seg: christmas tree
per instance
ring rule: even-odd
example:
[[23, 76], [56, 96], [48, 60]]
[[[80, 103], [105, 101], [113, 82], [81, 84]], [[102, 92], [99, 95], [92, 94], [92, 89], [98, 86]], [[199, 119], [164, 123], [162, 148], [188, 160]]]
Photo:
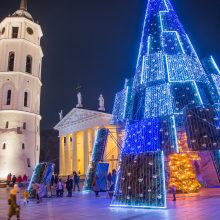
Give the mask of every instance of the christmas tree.
[[[146, 13], [135, 74], [134, 77], [125, 81], [124, 89], [116, 94], [113, 112], [113, 122], [118, 125], [123, 125], [125, 128], [125, 138], [120, 161], [121, 165], [119, 170], [115, 193], [112, 203], [113, 206], [156, 207], [166, 207], [164, 168], [163, 154], [169, 158], [169, 154], [178, 153], [170, 156], [170, 184], [175, 183], [180, 190], [184, 192], [196, 191], [201, 187], [197, 180], [191, 161], [192, 151], [216, 150], [220, 148], [220, 127], [219, 123], [220, 101], [220, 72], [212, 56], [201, 62], [190, 40], [178, 18], [171, 4], [170, 0], [148, 0]], [[127, 168], [129, 167], [136, 166], [133, 160], [127, 158], [136, 158], [137, 156], [139, 165], [146, 161], [153, 160], [154, 172], [146, 165], [140, 167], [139, 175], [146, 177], [142, 184], [142, 193], [138, 193], [137, 189], [139, 177], [136, 176], [128, 181], [127, 175], [133, 172]], [[149, 198], [155, 198], [155, 200], [139, 199], [138, 194], [148, 195]], [[154, 175], [157, 177], [157, 185], [155, 181]], [[185, 134], [179, 138], [179, 133]], [[178, 144], [182, 141], [185, 144]], [[184, 154], [177, 154], [182, 151]], [[149, 190], [149, 183], [152, 187]]]
[[177, 191], [179, 191], [185, 193], [197, 192], [201, 187], [201, 184], [198, 182], [195, 171], [193, 167], [191, 158], [189, 154], [183, 153], [179, 153], [181, 154], [171, 154], [169, 157], [169, 187], [176, 186]]

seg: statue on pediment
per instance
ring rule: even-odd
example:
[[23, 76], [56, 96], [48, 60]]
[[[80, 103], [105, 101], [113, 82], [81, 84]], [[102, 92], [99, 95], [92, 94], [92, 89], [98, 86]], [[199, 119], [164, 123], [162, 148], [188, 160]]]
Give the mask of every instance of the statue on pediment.
[[77, 95], [78, 102], [76, 106], [78, 108], [82, 108], [83, 107], [82, 102], [82, 96], [80, 92], [78, 92]]
[[98, 100], [99, 100], [99, 106], [98, 110], [101, 111], [105, 111], [104, 103], [104, 99], [102, 94], [100, 94], [100, 96]]
[[59, 114], [60, 122], [63, 118], [63, 111], [62, 109], [60, 113], [59, 111]]

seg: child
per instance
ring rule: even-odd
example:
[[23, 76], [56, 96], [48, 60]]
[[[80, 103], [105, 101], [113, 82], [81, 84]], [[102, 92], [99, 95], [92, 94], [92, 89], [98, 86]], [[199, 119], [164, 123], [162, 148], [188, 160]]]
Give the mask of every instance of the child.
[[29, 194], [26, 188], [23, 193], [24, 205], [27, 205], [29, 203], [28, 198], [29, 198]]
[[63, 193], [64, 189], [63, 184], [61, 179], [59, 179], [59, 181], [57, 185], [57, 197], [63, 197]]

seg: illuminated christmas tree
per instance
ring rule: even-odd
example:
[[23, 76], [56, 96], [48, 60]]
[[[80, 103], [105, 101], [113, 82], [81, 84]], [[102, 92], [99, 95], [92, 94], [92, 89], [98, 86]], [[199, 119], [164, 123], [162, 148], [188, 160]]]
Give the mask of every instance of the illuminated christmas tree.
[[[201, 62], [193, 47], [189, 38], [179, 20], [171, 4], [170, 0], [148, 0], [146, 13], [135, 74], [133, 78], [125, 81], [124, 89], [116, 94], [115, 102], [113, 110], [113, 123], [125, 126], [125, 139], [120, 161], [121, 165], [119, 170], [115, 193], [112, 202], [112, 206], [151, 207], [165, 207], [166, 203], [163, 155], [169, 156], [169, 154], [188, 151], [197, 151], [216, 150], [220, 148], [220, 125], [219, 121], [220, 99], [220, 72], [212, 56]], [[182, 188], [187, 187], [185, 191], [192, 191], [200, 187], [196, 179], [196, 176], [190, 163], [189, 154], [177, 154], [170, 162], [176, 176], [175, 181], [177, 182], [181, 180], [178, 187]], [[179, 133], [184, 134], [185, 141], [184, 146], [179, 145]], [[131, 170], [138, 170], [137, 175]], [[183, 169], [180, 177], [180, 168]], [[185, 159], [186, 165], [182, 164]], [[189, 177], [188, 183], [185, 179]]]
[[195, 171], [193, 168], [192, 161], [189, 154], [179, 153], [181, 154], [171, 154], [169, 158], [169, 187], [176, 186], [177, 191], [185, 193], [196, 192], [201, 188], [201, 184], [198, 182]]

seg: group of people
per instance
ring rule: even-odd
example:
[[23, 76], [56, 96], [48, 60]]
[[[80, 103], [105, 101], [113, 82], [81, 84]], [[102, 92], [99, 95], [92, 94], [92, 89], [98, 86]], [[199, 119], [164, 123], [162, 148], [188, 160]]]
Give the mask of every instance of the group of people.
[[28, 179], [27, 175], [25, 174], [24, 173], [23, 178], [20, 174], [17, 178], [16, 176], [11, 174], [10, 172], [7, 177], [7, 185], [8, 189], [9, 187], [12, 183], [12, 186], [16, 185], [14, 184], [17, 183], [19, 187], [26, 187]]
[[54, 186], [56, 189], [56, 196], [59, 197], [63, 197], [64, 191], [66, 188], [67, 192], [67, 197], [72, 197], [72, 192], [76, 190], [76, 187], [79, 192], [80, 190], [80, 185], [79, 187], [80, 180], [80, 176], [76, 173], [78, 172], [74, 171], [72, 176], [68, 175], [66, 181], [64, 181], [57, 175], [56, 174], [52, 176], [51, 181], [51, 186]]

